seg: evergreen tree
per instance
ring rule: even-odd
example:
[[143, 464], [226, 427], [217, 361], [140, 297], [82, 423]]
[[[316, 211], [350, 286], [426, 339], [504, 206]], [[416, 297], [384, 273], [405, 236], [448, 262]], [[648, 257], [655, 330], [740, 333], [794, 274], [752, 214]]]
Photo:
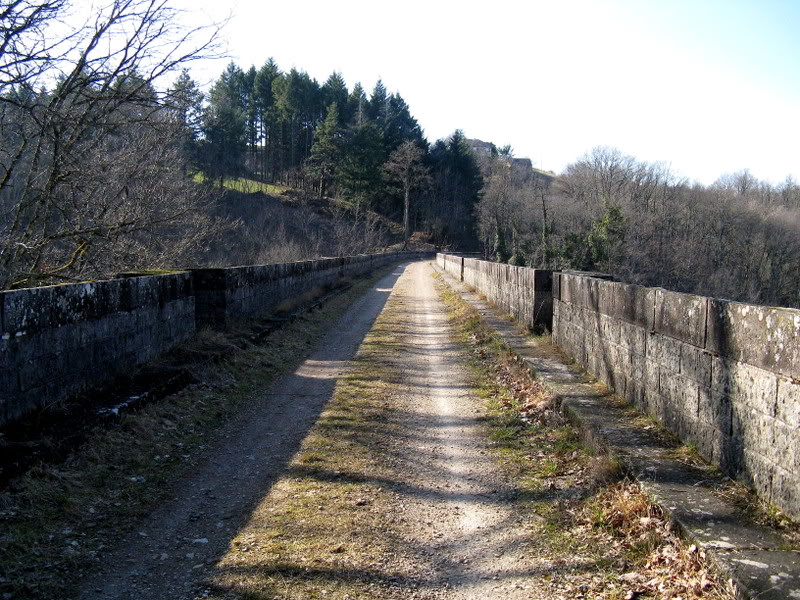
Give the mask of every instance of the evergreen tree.
[[341, 195], [349, 200], [354, 209], [358, 212], [363, 208], [372, 206], [382, 193], [381, 173], [383, 145], [380, 130], [373, 124], [368, 122], [363, 125], [353, 129], [344, 149], [337, 184]]
[[319, 181], [319, 197], [323, 198], [329, 184], [334, 177], [341, 153], [341, 137], [339, 125], [338, 103], [334, 102], [329, 105], [326, 118], [318, 127], [316, 131], [316, 138], [311, 150], [307, 168], [310, 174]]
[[183, 69], [180, 75], [168, 92], [168, 103], [183, 131], [183, 144], [186, 161], [190, 164], [197, 166], [199, 161], [199, 152], [198, 141], [202, 132], [203, 120], [203, 104], [204, 95], [195, 81], [191, 78], [187, 69]]
[[333, 72], [328, 78], [321, 88], [322, 98], [326, 111], [331, 104], [336, 103], [340, 119], [339, 124], [344, 125], [347, 121], [345, 118], [346, 107], [348, 100], [348, 92], [346, 84], [340, 72]]
[[601, 216], [592, 222], [591, 229], [586, 238], [586, 243], [589, 249], [593, 264], [608, 273], [613, 272], [625, 239], [626, 218], [619, 206], [609, 205]]
[[380, 78], [376, 83], [369, 101], [367, 109], [367, 115], [370, 120], [382, 128], [388, 119], [388, 91]]
[[257, 71], [253, 65], [247, 71], [242, 73], [241, 84], [242, 106], [245, 117], [245, 130], [246, 142], [249, 152], [249, 157], [254, 168], [257, 158], [257, 146], [259, 138], [258, 115], [258, 110], [255, 95], [255, 80], [257, 76]]
[[477, 248], [478, 244], [474, 220], [474, 211], [483, 182], [479, 167], [462, 131], [456, 130], [446, 141], [440, 140], [434, 146], [431, 153], [433, 168], [434, 193], [429, 212], [432, 231], [440, 244], [453, 244], [464, 249]]
[[211, 178], [219, 178], [221, 185], [226, 175], [238, 175], [242, 169], [242, 159], [244, 155], [246, 126], [242, 87], [243, 79], [241, 70], [234, 63], [230, 63], [220, 78], [213, 86], [209, 95], [209, 104], [203, 114], [203, 133], [205, 137], [202, 160], [204, 170]]
[[384, 139], [387, 152], [391, 153], [405, 141], [413, 141], [419, 146], [426, 150], [427, 146], [422, 130], [417, 121], [411, 114], [408, 106], [398, 92], [388, 98], [388, 119], [383, 128]]
[[500, 223], [498, 222], [495, 229], [494, 252], [494, 261], [501, 263], [505, 263], [509, 258], [503, 229]]
[[274, 160], [270, 160], [276, 143], [278, 114], [275, 105], [275, 99], [273, 91], [273, 83], [281, 74], [280, 69], [271, 57], [258, 71], [254, 80], [253, 93], [259, 131], [258, 139], [261, 144], [261, 150], [259, 164], [259, 169], [262, 180], [266, 179], [268, 172], [271, 182], [275, 177], [275, 170], [276, 164]]
[[313, 131], [322, 114], [322, 96], [319, 84], [304, 72], [292, 69], [289, 73], [275, 80], [273, 86], [276, 104], [282, 124], [283, 168], [296, 172], [306, 159], [313, 142]]
[[368, 110], [368, 100], [365, 91], [359, 82], [357, 82], [348, 98], [346, 118], [345, 122], [350, 124], [355, 127], [359, 127], [365, 124], [368, 118], [367, 112]]

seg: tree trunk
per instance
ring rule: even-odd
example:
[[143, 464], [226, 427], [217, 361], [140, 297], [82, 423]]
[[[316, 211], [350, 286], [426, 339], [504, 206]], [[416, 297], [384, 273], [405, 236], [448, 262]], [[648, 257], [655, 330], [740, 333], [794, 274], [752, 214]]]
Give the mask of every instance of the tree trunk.
[[403, 249], [405, 249], [408, 243], [410, 236], [410, 187], [407, 183], [404, 190], [404, 216], [403, 220], [404, 232], [404, 242]]

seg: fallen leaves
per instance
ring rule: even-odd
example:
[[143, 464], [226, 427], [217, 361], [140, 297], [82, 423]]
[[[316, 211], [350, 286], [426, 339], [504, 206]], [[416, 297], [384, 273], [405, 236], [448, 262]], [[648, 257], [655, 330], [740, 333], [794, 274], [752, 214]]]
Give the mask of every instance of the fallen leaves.
[[611, 486], [602, 491], [578, 510], [571, 511], [576, 521], [576, 527], [572, 532], [605, 547], [608, 558], [621, 566], [627, 565], [629, 569], [617, 576], [615, 582], [593, 579], [590, 585], [583, 584], [572, 589], [578, 598], [655, 598], [671, 600], [727, 599], [733, 597], [729, 582], [720, 579], [707, 562], [705, 552], [694, 544], [687, 546], [672, 530], [671, 524], [658, 507], [652, 505], [635, 482], [625, 481]]

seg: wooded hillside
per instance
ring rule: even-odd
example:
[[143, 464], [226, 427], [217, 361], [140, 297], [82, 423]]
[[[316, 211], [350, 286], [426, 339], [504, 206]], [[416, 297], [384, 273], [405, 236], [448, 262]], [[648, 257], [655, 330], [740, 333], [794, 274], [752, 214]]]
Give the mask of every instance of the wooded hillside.
[[722, 176], [712, 186], [695, 185], [675, 176], [665, 164], [642, 162], [613, 148], [599, 147], [587, 153], [554, 178], [514, 168], [504, 155], [483, 162], [487, 184], [478, 209], [478, 224], [486, 255], [496, 260], [539, 267], [606, 271], [625, 281], [700, 294], [771, 305], [800, 306], [800, 186], [790, 177], [778, 186], [758, 180], [746, 170]]

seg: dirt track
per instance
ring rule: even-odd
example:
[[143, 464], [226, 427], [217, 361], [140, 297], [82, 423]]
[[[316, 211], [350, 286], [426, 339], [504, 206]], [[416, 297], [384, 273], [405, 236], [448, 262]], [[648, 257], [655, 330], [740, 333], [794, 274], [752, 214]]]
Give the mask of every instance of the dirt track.
[[396, 475], [394, 489], [399, 511], [412, 530], [401, 543], [418, 549], [425, 598], [528, 598], [537, 596], [525, 583], [531, 567], [525, 553], [524, 530], [516, 518], [510, 501], [514, 493], [499, 476], [481, 421], [480, 405], [471, 394], [462, 360], [450, 342], [445, 310], [436, 296], [429, 263], [416, 263], [396, 269], [353, 305], [312, 354], [294, 373], [274, 383], [248, 411], [226, 427], [207, 464], [177, 488], [174, 499], [154, 513], [141, 527], [104, 558], [100, 571], [85, 582], [81, 598], [179, 599], [197, 597], [236, 534], [259, 503], [263, 502], [332, 394], [336, 382], [389, 297], [405, 324], [404, 345], [396, 354], [402, 376], [392, 395], [397, 414], [406, 415], [401, 425], [402, 435], [384, 441], [391, 450], [387, 459]]
[[432, 559], [433, 576], [429, 586], [443, 597], [457, 599], [532, 598], [526, 576], [525, 531], [512, 507], [514, 491], [501, 476], [481, 419], [483, 411], [471, 390], [461, 356], [450, 340], [446, 310], [437, 297], [429, 265], [415, 264], [395, 286], [396, 301], [401, 302], [410, 327], [406, 339], [407, 351], [398, 356], [404, 375], [396, 409], [407, 417], [403, 439], [418, 440], [413, 446], [398, 441], [396, 472], [404, 475], [405, 482], [397, 490], [403, 498], [406, 519], [416, 524], [416, 538], [410, 541], [414, 546], [427, 548]]

